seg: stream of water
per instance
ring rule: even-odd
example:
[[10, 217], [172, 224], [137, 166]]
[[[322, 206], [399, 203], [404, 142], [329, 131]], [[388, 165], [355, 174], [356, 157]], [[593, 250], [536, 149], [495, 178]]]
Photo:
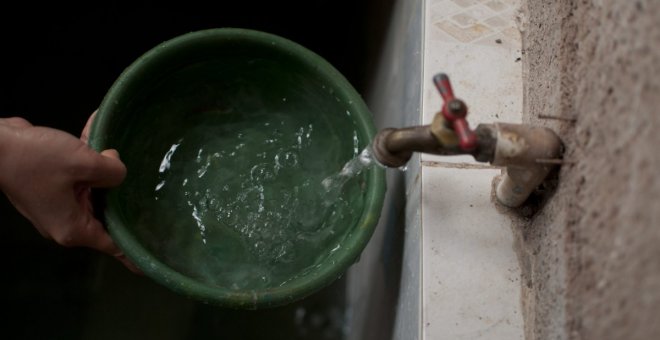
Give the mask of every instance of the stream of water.
[[325, 191], [323, 204], [328, 207], [333, 205], [339, 196], [344, 186], [348, 181], [362, 173], [365, 170], [375, 165], [381, 166], [373, 156], [370, 145], [368, 146], [352, 159], [347, 162], [339, 172], [325, 178], [321, 183]]

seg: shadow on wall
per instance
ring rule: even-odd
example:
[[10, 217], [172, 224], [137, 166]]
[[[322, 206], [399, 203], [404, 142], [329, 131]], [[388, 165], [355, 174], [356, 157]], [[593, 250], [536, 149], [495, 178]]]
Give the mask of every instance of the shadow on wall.
[[[361, 93], [367, 76], [371, 58], [377, 56], [383, 29], [389, 14], [386, 9], [378, 9], [377, 18], [370, 18], [369, 11], [379, 8], [377, 0], [314, 0], [258, 1], [246, 2], [188, 2], [170, 5], [154, 1], [126, 2], [109, 2], [102, 5], [51, 3], [38, 8], [31, 4], [16, 4], [17, 8], [0, 12], [0, 32], [4, 49], [0, 56], [0, 117], [21, 116], [35, 124], [57, 128], [78, 135], [88, 117], [98, 106], [106, 92], [125, 67], [142, 54], [159, 43], [190, 31], [220, 27], [243, 27], [270, 32], [293, 40], [323, 56], [350, 80]], [[146, 278], [132, 275], [112, 259], [86, 249], [65, 249], [43, 239], [29, 223], [17, 213], [3, 196], [0, 200], [0, 250], [7, 263], [0, 285], [5, 293], [1, 301], [8, 314], [1, 322], [4, 332], [22, 338], [138, 338], [183, 339], [205, 336], [222, 336], [245, 339], [341, 339], [344, 332], [345, 282], [341, 280], [301, 303], [263, 312], [240, 312], [223, 310], [189, 301], [162, 288]]]

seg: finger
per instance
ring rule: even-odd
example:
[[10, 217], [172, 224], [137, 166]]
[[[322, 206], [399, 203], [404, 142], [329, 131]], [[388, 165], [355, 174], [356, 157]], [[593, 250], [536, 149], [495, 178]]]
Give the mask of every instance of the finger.
[[132, 272], [139, 275], [144, 275], [144, 273], [135, 265], [123, 254], [114, 257], [118, 260], [128, 269]]
[[31, 127], [32, 125], [30, 122], [20, 117], [12, 117], [8, 118], [2, 119], [2, 123], [3, 122], [7, 125], [14, 127], [22, 128]]
[[123, 163], [119, 158], [119, 153], [115, 150], [112, 149], [101, 152], [100, 154], [90, 150], [91, 163], [87, 165], [88, 169], [81, 174], [81, 180], [93, 187], [107, 188], [116, 186], [122, 183], [126, 175], [127, 169]]
[[106, 149], [108, 150], [103, 150], [101, 153], [101, 155], [119, 160], [120, 160], [120, 156], [117, 150], [115, 149]]
[[141, 270], [136, 267], [124, 254], [114, 242], [110, 236], [98, 220], [92, 220], [91, 232], [87, 246], [109, 255], [112, 256], [119, 261], [127, 268], [134, 273], [138, 274], [142, 274]]
[[91, 235], [86, 237], [92, 242], [84, 245], [91, 247], [114, 257], [119, 261], [127, 268], [135, 274], [143, 275], [142, 271], [129, 260], [123, 253], [110, 236], [99, 220], [93, 217], [92, 212], [93, 209], [91, 205], [91, 191], [87, 190], [80, 191], [81, 198], [78, 199], [82, 206], [82, 210], [87, 212], [84, 218], [88, 226], [87, 230], [89, 230]]
[[90, 130], [98, 110], [96, 110], [91, 114], [86, 123], [82, 131], [80, 139], [85, 143], [88, 144]]

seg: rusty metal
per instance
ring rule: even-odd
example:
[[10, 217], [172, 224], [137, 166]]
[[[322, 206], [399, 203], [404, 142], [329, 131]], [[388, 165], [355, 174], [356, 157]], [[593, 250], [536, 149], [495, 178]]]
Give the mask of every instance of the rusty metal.
[[[382, 130], [377, 134], [372, 143], [372, 149], [373, 155], [378, 162], [384, 166], [397, 168], [406, 164], [411, 157], [414, 150], [402, 150], [403, 145], [395, 145], [398, 143], [389, 142], [390, 138], [397, 140], [401, 138], [392, 137], [397, 130], [392, 128], [387, 128]], [[390, 146], [396, 146], [397, 151], [390, 150]]]
[[494, 158], [495, 151], [495, 147], [497, 140], [497, 132], [492, 124], [480, 124], [475, 128], [475, 133], [477, 140], [477, 146], [475, 150], [471, 153], [476, 161], [483, 162], [491, 162]]
[[376, 136], [372, 144], [372, 149], [377, 160], [382, 164], [389, 167], [399, 167], [405, 165], [411, 157], [413, 152], [418, 152], [442, 155], [446, 155], [469, 154], [457, 147], [449, 147], [443, 146], [433, 134], [429, 125], [424, 125], [397, 129], [389, 128], [381, 130]]
[[448, 146], [441, 144], [431, 131], [432, 127], [429, 125], [410, 127], [398, 129], [389, 128], [381, 130], [376, 136], [372, 144], [372, 149], [377, 160], [382, 164], [389, 167], [399, 167], [405, 165], [411, 157], [413, 152], [419, 152], [440, 155], [458, 155], [460, 154], [471, 155], [478, 161], [483, 162], [489, 162], [493, 160], [495, 151], [496, 137], [496, 133], [491, 124], [480, 124], [475, 131], [475, 135], [477, 139], [477, 146], [471, 151], [462, 150], [458, 145]]
[[545, 179], [547, 175], [556, 165], [551, 163], [539, 163], [538, 159], [558, 159], [561, 152], [561, 142], [555, 133], [550, 129], [517, 124], [496, 123], [497, 139], [494, 158], [491, 164], [505, 167], [505, 172], [496, 190], [496, 196], [503, 205], [514, 207], [520, 206], [537, 186]]
[[[443, 109], [437, 113], [431, 125], [420, 126], [398, 129], [387, 128], [378, 133], [372, 145], [375, 157], [381, 164], [391, 167], [401, 167], [411, 158], [413, 152], [422, 152], [442, 155], [473, 154], [477, 160], [488, 160], [492, 158], [492, 134], [488, 132], [483, 132], [476, 133], [470, 129], [466, 119], [467, 111], [467, 106], [462, 100], [455, 98], [451, 84], [446, 74], [440, 73], [434, 77], [433, 81], [444, 101]], [[481, 148], [479, 137], [484, 144]]]

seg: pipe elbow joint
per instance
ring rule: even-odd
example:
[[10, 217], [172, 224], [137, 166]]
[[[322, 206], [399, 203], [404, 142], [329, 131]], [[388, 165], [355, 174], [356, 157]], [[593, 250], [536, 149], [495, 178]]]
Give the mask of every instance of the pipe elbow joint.
[[562, 144], [558, 136], [551, 129], [526, 125], [497, 123], [494, 127], [496, 134], [496, 144], [492, 164], [505, 167], [505, 172], [496, 189], [496, 197], [501, 204], [510, 207], [518, 207], [526, 200], [536, 187], [542, 183], [553, 168], [558, 165], [542, 161], [548, 159], [556, 159], [561, 156]]

